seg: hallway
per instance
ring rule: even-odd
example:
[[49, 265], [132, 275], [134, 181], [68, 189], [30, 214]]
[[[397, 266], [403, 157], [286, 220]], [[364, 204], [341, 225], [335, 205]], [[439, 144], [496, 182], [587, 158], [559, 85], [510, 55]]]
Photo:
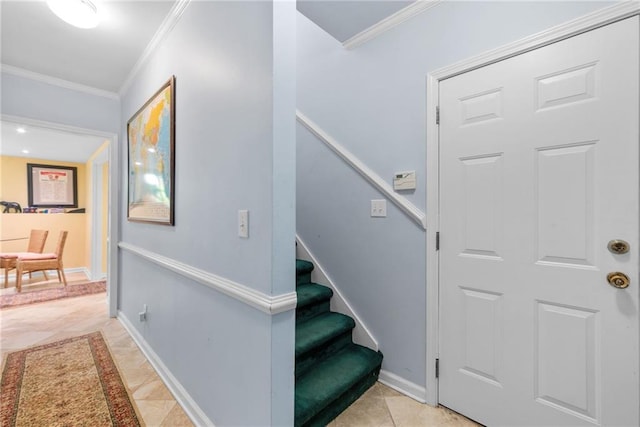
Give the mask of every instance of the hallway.
[[[108, 317], [106, 295], [102, 293], [82, 297], [70, 298], [0, 310], [0, 353], [3, 363], [7, 353], [32, 346], [40, 345], [100, 330], [109, 346], [115, 361], [144, 422], [148, 427], [189, 426], [193, 425], [145, 357], [118, 320]], [[375, 426], [404, 427], [435, 426], [472, 427], [477, 424], [445, 408], [434, 408], [417, 402], [378, 382], [357, 401], [329, 425], [333, 427], [371, 427]], [[25, 278], [25, 282], [34, 284], [25, 286], [26, 292], [59, 286], [55, 279], [45, 283], [38, 274], [30, 281]], [[70, 286], [87, 280], [83, 274], [75, 273], [68, 276]], [[1, 295], [15, 292], [13, 287], [0, 290]]]
[[[0, 311], [0, 352], [3, 362], [7, 353], [24, 348], [56, 341], [100, 330], [109, 346], [115, 361], [144, 422], [148, 426], [193, 426], [187, 417], [144, 356], [117, 319], [109, 318], [107, 314], [107, 306], [105, 293], [81, 297], [65, 299], [7, 309]], [[12, 287], [2, 293], [13, 292]]]

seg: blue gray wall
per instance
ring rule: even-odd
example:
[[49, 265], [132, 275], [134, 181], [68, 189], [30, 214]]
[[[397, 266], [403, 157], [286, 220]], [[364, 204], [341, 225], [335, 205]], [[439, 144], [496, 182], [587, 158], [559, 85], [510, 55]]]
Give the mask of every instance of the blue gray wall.
[[[426, 203], [425, 182], [426, 124], [426, 76], [431, 71], [541, 31], [610, 4], [590, 1], [551, 2], [525, 2], [447, 1], [390, 30], [379, 37], [350, 51], [302, 15], [298, 14], [298, 109], [391, 184], [394, 171], [417, 170], [418, 185], [415, 191], [404, 195], [423, 211]], [[420, 387], [425, 386], [426, 332], [426, 247], [424, 230], [388, 202], [388, 218], [369, 218], [370, 200], [383, 197], [325, 147], [302, 125], [297, 126], [297, 231], [375, 336], [385, 357], [382, 369]]]
[[[295, 4], [291, 2], [215, 2], [191, 2], [178, 22], [122, 96], [122, 141], [126, 141], [126, 122], [172, 75], [176, 75], [175, 227], [129, 222], [121, 212], [121, 241], [230, 280], [271, 297], [294, 291], [295, 191]], [[215, 425], [285, 425], [293, 423], [294, 311], [273, 316], [141, 258], [128, 251], [120, 251], [120, 310]], [[250, 210], [250, 238], [242, 239], [237, 236], [237, 210]], [[148, 307], [148, 320], [141, 324], [136, 318], [145, 303]], [[126, 171], [126, 154], [120, 166]]]
[[8, 73], [2, 71], [0, 83], [2, 90], [0, 109], [2, 114], [26, 118], [116, 134], [119, 132], [120, 103], [118, 99], [104, 97], [57, 86]]

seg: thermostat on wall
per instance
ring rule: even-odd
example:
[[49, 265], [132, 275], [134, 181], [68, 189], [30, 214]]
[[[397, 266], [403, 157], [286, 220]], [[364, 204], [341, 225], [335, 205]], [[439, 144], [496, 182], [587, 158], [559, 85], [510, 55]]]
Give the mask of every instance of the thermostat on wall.
[[405, 171], [403, 172], [396, 172], [394, 175], [394, 190], [411, 190], [416, 188], [416, 171]]

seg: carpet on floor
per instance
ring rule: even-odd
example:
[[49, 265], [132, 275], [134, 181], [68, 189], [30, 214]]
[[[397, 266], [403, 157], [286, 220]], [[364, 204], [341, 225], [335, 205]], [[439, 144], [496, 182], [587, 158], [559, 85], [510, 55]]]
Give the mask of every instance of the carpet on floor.
[[0, 420], [2, 426], [36, 425], [47, 426], [115, 426], [132, 427], [144, 425], [139, 419], [123, 382], [101, 333], [94, 332], [88, 334], [14, 352], [8, 354], [2, 375], [0, 387]]
[[0, 309], [8, 308], [54, 300], [106, 292], [106, 281], [101, 281], [89, 282], [75, 285], [61, 286], [53, 288], [34, 291], [23, 291], [20, 293], [9, 294], [0, 296]]

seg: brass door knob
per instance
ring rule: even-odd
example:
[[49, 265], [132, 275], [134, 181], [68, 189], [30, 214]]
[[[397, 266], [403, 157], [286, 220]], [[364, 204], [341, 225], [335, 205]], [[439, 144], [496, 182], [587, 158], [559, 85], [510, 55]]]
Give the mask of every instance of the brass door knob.
[[619, 240], [615, 239], [617, 240], [612, 240], [608, 242], [608, 248], [611, 253], [619, 255], [629, 252], [630, 247], [629, 243], [623, 240]]
[[610, 285], [619, 289], [623, 289], [628, 287], [630, 283], [630, 278], [625, 274], [621, 272], [613, 272], [608, 274], [607, 279]]

